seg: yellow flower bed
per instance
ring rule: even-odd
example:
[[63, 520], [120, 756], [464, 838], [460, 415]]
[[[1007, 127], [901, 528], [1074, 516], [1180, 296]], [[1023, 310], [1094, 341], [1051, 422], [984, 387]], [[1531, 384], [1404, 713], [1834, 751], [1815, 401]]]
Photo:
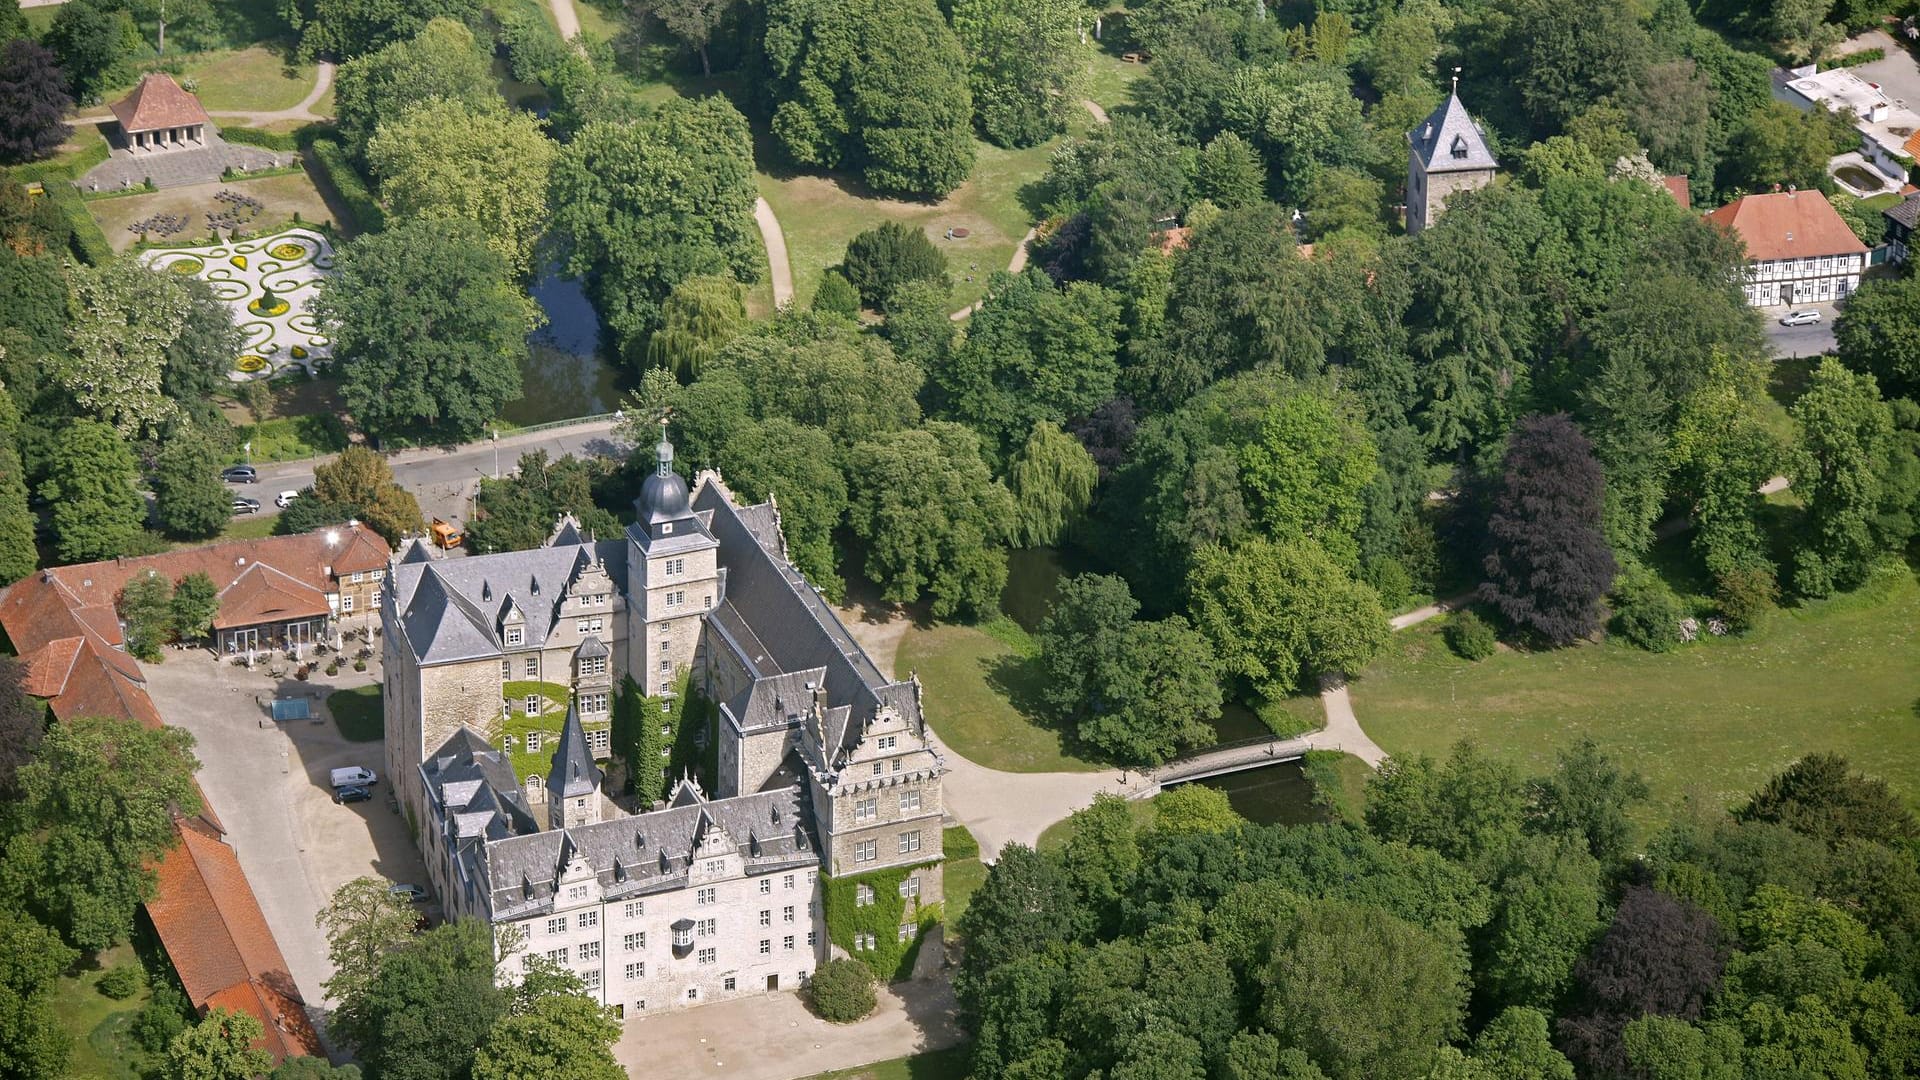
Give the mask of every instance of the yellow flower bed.
[[188, 257], [177, 260], [169, 264], [168, 268], [171, 272], [183, 275], [193, 275], [203, 269], [204, 264], [200, 259]]
[[268, 366], [267, 361], [258, 355], [248, 354], [240, 357], [236, 364], [238, 370], [245, 373], [255, 373], [265, 370]]
[[245, 269], [248, 267], [248, 261], [245, 255], [236, 254], [230, 257], [229, 262], [238, 269]]
[[306, 249], [301, 245], [289, 242], [276, 245], [269, 249], [269, 253], [273, 258], [281, 260], [289, 260], [303, 257], [306, 253]]
[[263, 307], [260, 298], [248, 302], [247, 309], [252, 314], [267, 317], [271, 317], [283, 314], [288, 310], [289, 306], [287, 302], [276, 298], [271, 307]]
[[307, 349], [299, 345], [294, 345], [291, 349], [291, 355], [294, 360], [301, 360], [307, 358], [309, 354]]

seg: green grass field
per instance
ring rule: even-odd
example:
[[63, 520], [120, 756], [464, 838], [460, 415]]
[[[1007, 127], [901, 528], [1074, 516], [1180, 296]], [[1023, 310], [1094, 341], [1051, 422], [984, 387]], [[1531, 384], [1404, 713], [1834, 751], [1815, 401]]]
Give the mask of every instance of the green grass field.
[[880, 1062], [868, 1066], [819, 1074], [805, 1080], [966, 1080], [970, 1073], [968, 1047], [962, 1046], [909, 1057]]
[[1541, 653], [1503, 651], [1475, 665], [1461, 660], [1445, 647], [1435, 622], [1396, 635], [1391, 650], [1350, 685], [1353, 704], [1362, 726], [1388, 752], [1444, 755], [1456, 740], [1473, 737], [1483, 748], [1533, 774], [1551, 769], [1556, 751], [1585, 735], [1647, 778], [1654, 798], [1640, 816], [1648, 821], [1666, 817], [1691, 799], [1716, 808], [1739, 799], [1784, 766], [1810, 751], [1837, 751], [1920, 805], [1920, 588], [1909, 569], [1883, 571], [1858, 592], [1780, 612], [1749, 637], [1709, 639], [1661, 656], [1613, 642]]
[[1095, 771], [1105, 767], [1074, 755], [1062, 733], [1045, 724], [1031, 709], [1015, 704], [1033, 700], [1035, 674], [1029, 662], [1031, 642], [1018, 652], [1008, 640], [1019, 641], [1018, 628], [1007, 619], [994, 627], [1006, 631], [997, 637], [978, 627], [950, 624], [911, 628], [901, 642], [895, 664], [899, 678], [916, 671], [924, 687], [928, 721], [954, 751], [987, 768], [1018, 772]]
[[99, 976], [116, 965], [137, 963], [132, 946], [122, 945], [99, 954], [94, 965], [85, 963], [55, 983], [53, 1010], [73, 1040], [67, 1075], [71, 1080], [135, 1080], [139, 1075], [134, 1065], [139, 1053], [128, 1033], [130, 1024], [151, 996], [144, 984], [135, 995], [121, 1002], [107, 997], [97, 990]]
[[328, 696], [326, 703], [343, 738], [351, 742], [373, 742], [383, 739], [384, 729], [381, 686], [370, 685], [348, 689], [336, 690]]

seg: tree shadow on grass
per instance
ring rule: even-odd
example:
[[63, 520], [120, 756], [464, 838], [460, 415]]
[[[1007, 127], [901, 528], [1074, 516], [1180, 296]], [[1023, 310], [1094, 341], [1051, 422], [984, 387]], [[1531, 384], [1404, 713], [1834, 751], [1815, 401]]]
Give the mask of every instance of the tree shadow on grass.
[[1103, 757], [1080, 741], [1073, 729], [1049, 717], [1042, 692], [1046, 679], [1038, 658], [1009, 654], [980, 660], [987, 687], [1003, 697], [1020, 716], [1034, 727], [1047, 732], [1057, 739], [1059, 752], [1063, 757], [1086, 762], [1103, 762]]

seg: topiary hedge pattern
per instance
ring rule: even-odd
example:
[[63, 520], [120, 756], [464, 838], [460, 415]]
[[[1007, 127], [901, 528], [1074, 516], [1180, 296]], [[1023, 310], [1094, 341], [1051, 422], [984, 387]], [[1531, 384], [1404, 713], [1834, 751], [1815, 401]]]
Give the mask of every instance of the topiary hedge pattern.
[[[937, 865], [934, 861], [914, 865], [882, 869], [845, 877], [822, 876], [824, 909], [829, 940], [869, 968], [876, 977], [893, 982], [910, 976], [920, 944], [929, 929], [940, 922], [940, 904], [918, 904], [911, 918], [918, 930], [910, 941], [900, 942], [897, 930], [907, 921], [908, 899], [900, 895], [900, 885], [911, 873]], [[863, 884], [873, 889], [873, 903], [857, 904], [857, 888]], [[872, 934], [874, 949], [855, 949], [855, 934]]]

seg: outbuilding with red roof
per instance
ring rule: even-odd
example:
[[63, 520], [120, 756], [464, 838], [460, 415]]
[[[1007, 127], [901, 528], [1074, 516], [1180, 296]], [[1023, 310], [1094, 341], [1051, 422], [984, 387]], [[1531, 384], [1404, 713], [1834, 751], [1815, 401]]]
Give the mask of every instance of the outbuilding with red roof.
[[1746, 196], [1707, 215], [1708, 219], [1744, 241], [1750, 270], [1743, 288], [1749, 305], [1762, 307], [1842, 301], [1859, 287], [1860, 276], [1866, 266], [1868, 250], [1819, 190], [1789, 191]]

